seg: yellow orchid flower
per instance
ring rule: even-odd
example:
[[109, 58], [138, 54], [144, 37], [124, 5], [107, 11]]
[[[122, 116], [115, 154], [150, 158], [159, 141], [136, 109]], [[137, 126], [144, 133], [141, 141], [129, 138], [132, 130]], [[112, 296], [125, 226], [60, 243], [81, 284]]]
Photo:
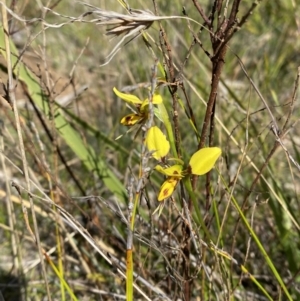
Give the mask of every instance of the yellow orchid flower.
[[[130, 114], [127, 115], [121, 119], [120, 123], [126, 126], [132, 126], [138, 123], [140, 123], [144, 121], [148, 118], [148, 112], [149, 100], [148, 98], [142, 101], [137, 96], [130, 94], [123, 93], [119, 91], [114, 87], [113, 90], [116, 95], [123, 100], [129, 104], [134, 106], [137, 112]], [[153, 104], [157, 104], [162, 103], [162, 97], [158, 94], [154, 94], [153, 97], [152, 102]]]
[[[210, 171], [213, 167], [221, 154], [221, 149], [217, 147], [208, 147], [200, 150], [194, 153], [190, 159], [188, 168], [185, 170], [183, 170], [183, 165], [177, 164], [171, 166], [165, 167], [158, 165], [155, 168], [155, 170], [165, 175], [167, 178], [162, 185], [159, 192], [158, 197], [158, 201], [162, 201], [170, 197], [173, 193], [177, 185], [182, 178], [189, 174], [199, 175], [203, 175]], [[170, 149], [170, 145], [164, 134], [162, 132], [157, 126], [152, 126], [148, 131], [146, 138], [146, 144], [149, 151], [153, 152], [152, 156], [159, 161], [163, 161]]]

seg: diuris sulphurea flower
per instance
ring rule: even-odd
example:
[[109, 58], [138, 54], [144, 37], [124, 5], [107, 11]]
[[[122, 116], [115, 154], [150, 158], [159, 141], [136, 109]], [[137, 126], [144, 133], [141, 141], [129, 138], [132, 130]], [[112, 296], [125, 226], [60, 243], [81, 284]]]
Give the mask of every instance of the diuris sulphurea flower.
[[[167, 177], [160, 189], [158, 196], [158, 201], [162, 201], [170, 197], [173, 193], [177, 185], [182, 178], [188, 175], [203, 175], [210, 171], [214, 166], [217, 160], [221, 154], [221, 149], [217, 147], [208, 147], [199, 150], [193, 154], [186, 169], [183, 168], [183, 163], [164, 167], [160, 165], [155, 166], [155, 170], [163, 174]], [[165, 158], [169, 152], [170, 146], [169, 142], [165, 136], [162, 132], [157, 126], [152, 126], [148, 131], [146, 138], [146, 144], [149, 151], [151, 151], [154, 158], [162, 163], [165, 162]]]
[[[147, 98], [143, 101], [138, 98], [137, 96], [130, 94], [123, 93], [119, 91], [115, 88], [113, 88], [113, 90], [116, 95], [127, 103], [135, 107], [135, 113], [129, 114], [123, 117], [120, 122], [123, 125], [128, 126], [132, 126], [136, 124], [145, 122], [147, 120], [149, 111], [149, 99]], [[153, 104], [157, 104], [162, 103], [162, 97], [158, 94], [154, 94], [153, 97], [152, 102]]]

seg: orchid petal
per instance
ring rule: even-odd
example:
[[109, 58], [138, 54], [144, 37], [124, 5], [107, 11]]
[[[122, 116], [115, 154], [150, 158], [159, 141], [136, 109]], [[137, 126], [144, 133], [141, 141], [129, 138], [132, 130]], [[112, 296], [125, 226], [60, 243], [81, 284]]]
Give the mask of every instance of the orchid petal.
[[155, 104], [159, 104], [163, 102], [163, 100], [160, 94], [154, 94], [153, 96], [152, 103]]
[[170, 149], [170, 145], [166, 137], [162, 132], [157, 126], [152, 126], [148, 131], [146, 137], [146, 143], [147, 147], [150, 152], [153, 152], [152, 156], [156, 159], [160, 161], [161, 159], [167, 155]]
[[116, 95], [120, 98], [128, 103], [136, 105], [138, 104], [138, 105], [142, 104], [142, 102], [137, 96], [130, 94], [123, 93], [119, 91], [114, 87], [113, 90]]
[[215, 164], [215, 163], [221, 154], [221, 149], [217, 147], [207, 147], [209, 148], [204, 148], [194, 153], [190, 160], [189, 164], [191, 169], [191, 173], [197, 175], [201, 175], [205, 174], [211, 170]]
[[[152, 103], [155, 104], [159, 104], [163, 102], [163, 100], [161, 96], [162, 95], [156, 94], [154, 94], [152, 99]], [[141, 110], [145, 109], [145, 107], [149, 105], [149, 100], [148, 98], [146, 99], [142, 102], [141, 109]]]

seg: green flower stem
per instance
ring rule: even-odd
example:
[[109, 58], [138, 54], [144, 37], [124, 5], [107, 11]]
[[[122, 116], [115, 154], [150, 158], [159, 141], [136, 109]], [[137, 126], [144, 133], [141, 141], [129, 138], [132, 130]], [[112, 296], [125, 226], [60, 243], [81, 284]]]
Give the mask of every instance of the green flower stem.
[[158, 116], [157, 116], [164, 124], [167, 132], [168, 138], [173, 155], [176, 158], [178, 158], [178, 156], [175, 145], [175, 141], [172, 126], [169, 117], [168, 113], [164, 104], [165, 103], [159, 103], [161, 104], [157, 104], [158, 111], [157, 111]]
[[196, 213], [198, 225], [200, 225], [202, 228], [209, 241], [212, 241], [212, 238], [203, 220], [202, 215], [199, 209], [199, 206], [197, 201], [196, 196], [192, 188], [192, 187], [189, 175], [188, 177], [183, 178], [183, 183], [191, 199]]

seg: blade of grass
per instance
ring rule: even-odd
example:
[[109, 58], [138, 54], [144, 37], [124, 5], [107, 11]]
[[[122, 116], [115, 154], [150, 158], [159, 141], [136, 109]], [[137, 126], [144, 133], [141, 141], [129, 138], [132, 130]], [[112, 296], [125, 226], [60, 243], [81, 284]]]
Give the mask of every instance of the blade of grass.
[[79, 301], [78, 300], [73, 291], [68, 284], [61, 273], [60, 272], [45, 251], [44, 250], [44, 255], [47, 261], [59, 279], [60, 281], [63, 285], [69, 294], [72, 300], [77, 301]]

